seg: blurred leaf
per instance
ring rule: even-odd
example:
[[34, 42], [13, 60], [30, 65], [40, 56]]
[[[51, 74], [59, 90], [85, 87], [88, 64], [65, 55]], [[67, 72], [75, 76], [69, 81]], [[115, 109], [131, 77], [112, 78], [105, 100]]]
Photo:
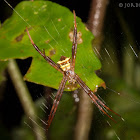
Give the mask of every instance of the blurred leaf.
[[[115, 14], [111, 15], [112, 10], [109, 6], [109, 8], [105, 25], [105, 33], [104, 37], [105, 39], [103, 44], [102, 49], [100, 52], [101, 54], [102, 60], [103, 78], [105, 81], [107, 86], [107, 90], [100, 93], [100, 96], [105, 99], [107, 105], [117, 113], [121, 115], [124, 120], [119, 119], [115, 116], [112, 117], [118, 122], [114, 123], [107, 119], [110, 125], [109, 126], [105, 119], [105, 116], [99, 119], [98, 114], [99, 113], [96, 113], [97, 119], [93, 122], [99, 125], [95, 125], [94, 129], [96, 130], [96, 134], [95, 139], [113, 140], [122, 139], [128, 140], [129, 139], [139, 139], [140, 135], [139, 131], [140, 121], [140, 111], [139, 113], [140, 107], [140, 96], [139, 92], [140, 93], [139, 89], [135, 86], [136, 82], [135, 81], [135, 77], [140, 78], [138, 74], [136, 77], [136, 71], [139, 68], [139, 65], [137, 57], [130, 46], [130, 44], [138, 55], [138, 51], [134, 43], [135, 41], [135, 36], [130, 31], [130, 27], [125, 23], [127, 22], [123, 20], [119, 18], [116, 18]], [[122, 12], [119, 16], [123, 19]], [[137, 86], [140, 85], [138, 82]], [[137, 69], [136, 68], [138, 65]]]
[[[66, 138], [70, 140], [72, 139], [73, 135], [73, 128], [75, 124], [76, 116], [76, 110], [74, 106], [73, 107], [74, 102], [74, 98], [72, 96], [71, 92], [64, 92], [64, 93], [58, 107], [56, 114], [49, 130], [49, 137], [53, 140], [58, 139], [65, 140]], [[33, 129], [28, 117], [27, 116], [23, 116], [23, 118], [20, 127], [17, 128], [12, 131], [12, 135], [14, 140], [20, 139], [23, 140], [34, 140], [33, 132], [32, 131]], [[37, 124], [45, 130], [46, 126], [43, 122], [47, 123], [46, 122], [47, 118], [46, 119], [47, 114], [44, 111], [42, 111], [47, 109], [45, 107], [43, 104], [47, 103], [46, 102], [44, 99], [44, 97], [42, 97], [35, 102], [35, 104], [37, 111]], [[42, 108], [44, 109], [42, 110], [41, 107]], [[55, 132], [55, 136], [54, 134]]]
[[59, 104], [56, 114], [56, 118], [55, 116], [49, 131], [50, 133], [49, 132], [50, 138], [52, 140], [59, 140], [57, 139], [65, 140], [65, 139], [69, 140], [73, 139], [73, 137], [74, 129], [73, 129], [75, 125], [76, 115], [76, 109], [74, 105], [73, 106], [74, 102], [74, 98], [72, 98], [72, 96], [71, 92], [64, 92], [60, 103]]
[[[57, 63], [62, 55], [67, 57], [71, 57], [72, 39], [71, 35], [73, 28], [73, 15], [71, 11], [66, 8], [55, 3], [48, 1], [33, 1], [35, 2], [28, 1], [24, 1], [19, 4], [15, 9], [16, 13], [14, 12], [10, 19], [5, 21], [0, 31], [0, 47], [1, 45], [0, 58], [2, 60], [6, 60], [12, 58], [21, 58], [34, 57], [30, 68], [25, 76], [26, 80], [47, 86], [57, 89], [62, 78], [62, 75], [47, 63], [33, 47], [30, 42], [25, 30], [26, 26], [28, 27], [31, 35], [34, 41], [42, 51], [44, 48], [47, 55]], [[92, 90], [95, 90], [97, 84], [100, 87], [103, 82], [100, 78], [96, 76], [95, 71], [101, 68], [100, 62], [92, 50], [91, 41], [93, 40], [93, 36], [91, 32], [89, 32], [85, 26], [81, 21], [81, 19], [77, 17], [77, 21], [78, 31], [81, 35], [81, 44], [78, 44], [76, 63], [75, 71]], [[71, 89], [74, 90], [77, 86]], [[67, 86], [67, 89], [71, 88]]]
[[1, 122], [0, 129], [0, 138], [6, 140], [10, 140], [10, 135], [8, 129], [4, 126], [3, 125]]
[[[33, 129], [34, 131], [32, 124], [31, 125], [31, 120], [29, 118], [31, 117], [28, 117], [24, 114], [22, 118], [22, 120], [20, 126], [12, 130], [12, 136], [13, 140], [35, 140], [35, 135], [33, 133]], [[40, 98], [36, 101], [35, 102], [35, 107], [37, 111], [36, 115], [37, 119], [36, 121], [35, 120], [32, 121], [35, 121], [34, 123], [37, 123], [34, 125], [37, 125], [44, 130], [42, 131], [45, 132], [45, 128], [44, 123], [41, 122], [44, 121], [45, 123], [46, 117], [46, 113], [39, 107], [43, 107], [44, 111], [46, 108], [41, 104], [44, 103], [45, 105], [44, 98], [43, 96], [42, 98]], [[40, 134], [40, 140], [44, 140], [44, 138], [41, 134], [40, 132]], [[39, 132], [35, 132], [35, 133], [39, 133]]]
[[26, 124], [23, 125], [25, 126], [18, 127], [12, 130], [12, 139], [15, 140], [20, 140], [18, 139], [23, 140], [35, 140], [34, 136], [31, 129], [27, 128], [24, 127], [28, 127], [24, 125]]

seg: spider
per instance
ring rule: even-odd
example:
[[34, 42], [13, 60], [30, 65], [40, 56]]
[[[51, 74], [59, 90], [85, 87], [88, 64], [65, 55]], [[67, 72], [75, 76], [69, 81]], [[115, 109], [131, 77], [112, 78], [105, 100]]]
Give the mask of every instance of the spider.
[[57, 109], [59, 103], [62, 96], [65, 85], [67, 81], [71, 84], [75, 84], [77, 82], [80, 86], [88, 95], [91, 98], [94, 103], [99, 109], [99, 110], [107, 116], [112, 120], [115, 122], [116, 122], [112, 117], [112, 116], [108, 114], [108, 111], [110, 111], [120, 117], [120, 115], [115, 112], [105, 105], [94, 93], [80, 78], [74, 71], [75, 69], [75, 64], [77, 48], [77, 31], [76, 16], [75, 11], [73, 11], [74, 17], [74, 26], [73, 37], [72, 54], [72, 59], [68, 58], [64, 56], [61, 56], [60, 61], [59, 61], [56, 63], [50, 58], [49, 57], [45, 55], [45, 51], [42, 52], [33, 41], [31, 37], [27, 28], [26, 26], [26, 29], [27, 33], [31, 42], [31, 43], [33, 46], [50, 65], [63, 74], [63, 78], [61, 82], [58, 90], [54, 100], [53, 105], [50, 112], [48, 119], [47, 126], [47, 131], [48, 129], [49, 128], [51, 124]]

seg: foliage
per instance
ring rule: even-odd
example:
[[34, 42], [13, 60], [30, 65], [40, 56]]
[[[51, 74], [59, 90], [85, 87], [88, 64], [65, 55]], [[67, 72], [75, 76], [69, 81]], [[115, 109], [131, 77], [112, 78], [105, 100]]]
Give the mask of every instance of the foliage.
[[[2, 60], [6, 60], [12, 58], [22, 58], [33, 57], [32, 63], [27, 73], [24, 78], [29, 81], [33, 82], [54, 88], [58, 89], [60, 82], [62, 78], [62, 74], [61, 74], [48, 64], [46, 62], [34, 49], [30, 42], [25, 30], [27, 26], [34, 41], [42, 51], [44, 48], [47, 55], [56, 62], [59, 61], [60, 57], [63, 55], [67, 57], [71, 57], [72, 39], [71, 35], [73, 28], [73, 15], [68, 9], [57, 4], [49, 1], [37, 1], [33, 2], [25, 1], [19, 4], [15, 9], [15, 11], [11, 17], [5, 21], [0, 31], [0, 47], [1, 45], [0, 58]], [[93, 37], [92, 33], [88, 31], [84, 24], [82, 23], [80, 18], [77, 18], [78, 32], [80, 35], [80, 39], [82, 40], [78, 46], [76, 62], [76, 72], [87, 84], [92, 90], [95, 90], [97, 84], [99, 86], [104, 82], [100, 78], [96, 76], [95, 71], [101, 68], [101, 65], [99, 60], [93, 52], [91, 45], [91, 40], [92, 42]], [[67, 89], [74, 90], [77, 86], [73, 88], [67, 85]]]
[[[35, 1], [33, 2], [29, 1], [25, 1], [18, 4], [15, 8], [13, 13], [11, 17], [6, 20], [2, 25], [0, 32], [0, 60], [5, 61], [9, 59], [24, 59], [29, 57], [33, 57], [31, 65], [24, 77], [25, 80], [57, 89], [58, 89], [61, 80], [63, 75], [57, 71], [47, 63], [33, 47], [30, 42], [29, 38], [25, 29], [28, 28], [31, 35], [33, 39], [36, 44], [41, 50], [45, 49], [45, 53], [55, 62], [59, 61], [61, 56], [71, 57], [72, 44], [73, 36], [73, 32], [74, 22], [73, 24], [74, 17], [72, 12], [66, 8], [55, 3], [48, 1]], [[78, 33], [78, 44], [76, 60], [76, 64], [75, 71], [86, 84], [94, 91], [97, 86], [101, 86], [104, 82], [103, 80], [98, 77], [95, 73], [95, 71], [101, 68], [101, 64], [99, 60], [92, 50], [92, 41], [94, 38], [91, 32], [88, 30], [79, 17], [76, 18], [77, 23]], [[57, 139], [58, 137], [62, 139], [66, 138], [72, 139], [73, 128], [75, 120], [76, 112], [73, 100], [71, 93], [64, 94], [61, 101], [56, 114], [58, 116], [54, 120], [50, 129], [50, 137], [53, 139]], [[14, 139], [20, 139], [21, 136], [24, 139], [33, 139], [33, 137], [30, 128], [25, 131], [24, 130], [26, 126], [27, 118], [24, 118], [21, 126], [17, 128], [12, 131], [12, 135]], [[77, 85], [73, 87], [67, 83], [66, 90], [74, 90], [80, 86]], [[46, 120], [44, 112], [38, 111], [38, 115], [42, 114], [42, 119]], [[40, 102], [39, 107], [43, 104]], [[55, 131], [55, 137], [53, 134]], [[61, 126], [62, 121], [63, 125]], [[63, 112], [59, 110], [63, 110]]]

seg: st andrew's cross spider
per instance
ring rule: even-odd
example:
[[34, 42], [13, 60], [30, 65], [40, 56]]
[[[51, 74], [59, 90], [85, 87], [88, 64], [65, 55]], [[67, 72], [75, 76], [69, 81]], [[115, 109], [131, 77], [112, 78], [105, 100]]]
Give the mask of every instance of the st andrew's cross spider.
[[44, 51], [42, 52], [36, 45], [33, 41], [31, 37], [27, 28], [26, 29], [27, 32], [32, 45], [44, 58], [50, 65], [63, 74], [63, 78], [60, 85], [54, 100], [53, 105], [50, 112], [48, 119], [47, 126], [47, 131], [50, 126], [55, 114], [60, 100], [62, 96], [65, 85], [67, 81], [71, 84], [75, 84], [75, 82], [77, 82], [85, 92], [86, 93], [87, 93], [94, 103], [99, 109], [102, 112], [106, 115], [112, 120], [115, 122], [115, 120], [108, 114], [107, 110], [111, 111], [112, 112], [118, 116], [120, 117], [120, 115], [116, 113], [104, 104], [90, 89], [80, 78], [74, 71], [75, 69], [75, 63], [77, 48], [77, 31], [76, 16], [75, 11], [73, 11], [74, 17], [74, 26], [73, 37], [72, 54], [72, 59], [62, 56], [61, 55], [60, 61], [57, 62], [57, 64], [50, 58], [47, 56], [46, 56]]

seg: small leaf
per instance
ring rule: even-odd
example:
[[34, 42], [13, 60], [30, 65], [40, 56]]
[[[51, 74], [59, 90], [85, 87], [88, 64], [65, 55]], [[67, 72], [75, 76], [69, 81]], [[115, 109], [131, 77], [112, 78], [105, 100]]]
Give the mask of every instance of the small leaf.
[[[25, 1], [17, 5], [13, 14], [9, 19], [5, 21], [0, 31], [0, 47], [1, 45], [0, 58], [2, 60], [6, 60], [12, 58], [22, 58], [33, 57], [32, 63], [27, 73], [24, 78], [29, 81], [47, 86], [58, 89], [61, 80], [63, 75], [50, 66], [40, 55], [33, 47], [30, 42], [25, 30], [27, 26], [30, 33], [35, 43], [41, 50], [45, 49], [45, 53], [55, 62], [57, 63], [62, 55], [67, 57], [71, 57], [72, 41], [73, 22], [74, 18], [72, 12], [66, 8], [55, 3], [48, 1], [35, 1], [33, 2], [29, 1]], [[76, 17], [77, 22], [78, 34], [80, 37], [78, 41], [78, 44], [76, 60], [76, 66], [75, 71], [88, 86], [93, 90], [95, 90], [97, 85], [100, 86], [104, 83], [100, 78], [96, 76], [95, 71], [101, 68], [100, 62], [96, 56], [93, 52], [92, 48], [91, 43], [94, 37], [90, 31], [89, 32], [83, 23], [82, 23], [80, 18]], [[77, 86], [71, 89], [71, 91], [79, 87]]]

